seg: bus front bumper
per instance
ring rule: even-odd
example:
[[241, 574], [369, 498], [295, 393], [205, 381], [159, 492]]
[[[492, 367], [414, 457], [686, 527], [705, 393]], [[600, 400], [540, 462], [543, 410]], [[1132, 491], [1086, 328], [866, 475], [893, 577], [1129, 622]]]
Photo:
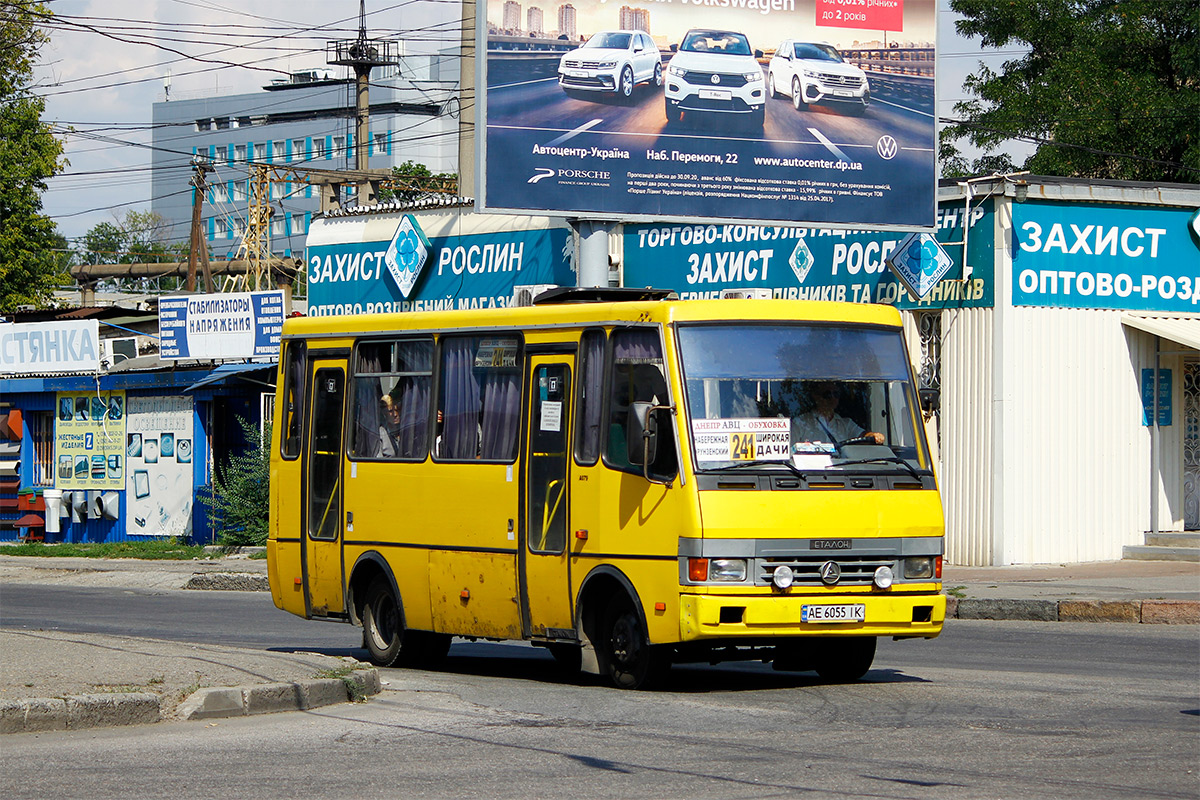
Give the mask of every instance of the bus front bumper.
[[[932, 638], [940, 634], [945, 617], [946, 598], [943, 594], [926, 593], [865, 594], [764, 596], [698, 595], [683, 594], [680, 598], [680, 640], [786, 638], [808, 636], [886, 636]], [[854, 616], [861, 611], [862, 621], [803, 621], [826, 614]], [[837, 607], [813, 610], [812, 606]]]

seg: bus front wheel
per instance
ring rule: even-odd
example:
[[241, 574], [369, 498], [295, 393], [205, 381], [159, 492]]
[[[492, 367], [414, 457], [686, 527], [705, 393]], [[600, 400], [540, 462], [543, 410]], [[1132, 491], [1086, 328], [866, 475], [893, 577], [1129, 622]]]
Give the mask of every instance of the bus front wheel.
[[829, 682], [842, 683], [857, 681], [864, 676], [872, 664], [876, 649], [876, 637], [871, 637], [828, 638], [812, 651], [814, 668], [820, 677]]
[[604, 612], [601, 630], [605, 672], [616, 687], [624, 689], [647, 689], [660, 680], [670, 665], [662, 651], [651, 645], [643, 624], [631, 602], [624, 598], [612, 600]]

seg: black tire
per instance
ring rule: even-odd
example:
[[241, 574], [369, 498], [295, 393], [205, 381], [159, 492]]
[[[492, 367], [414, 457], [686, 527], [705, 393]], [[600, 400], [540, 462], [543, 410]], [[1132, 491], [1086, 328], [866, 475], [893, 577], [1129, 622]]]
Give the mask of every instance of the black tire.
[[632, 67], [627, 65], [622, 70], [617, 88], [617, 92], [618, 100], [623, 103], [628, 103], [632, 101], [634, 90], [634, 77]]
[[807, 111], [808, 105], [803, 98], [803, 88], [798, 78], [793, 78], [792, 87], [792, 100], [794, 108], [798, 111]]
[[375, 580], [368, 589], [363, 610], [363, 638], [371, 663], [383, 667], [391, 667], [399, 660], [404, 635], [404, 627], [401, 613], [396, 600], [388, 584], [382, 580]]
[[768, 73], [768, 89], [770, 98], [778, 98], [782, 95], [777, 91], [775, 83], [775, 77], [773, 73]]
[[831, 638], [814, 644], [812, 655], [815, 670], [822, 679], [832, 683], [847, 683], [859, 680], [869, 671], [876, 653], [876, 637], [847, 637], [845, 638]]
[[662, 651], [650, 644], [645, 628], [632, 603], [622, 596], [611, 601], [603, 613], [599, 643], [602, 659], [602, 669], [616, 688], [624, 689], [648, 689], [661, 680], [669, 667], [669, 662]]
[[663, 68], [661, 62], [656, 64], [653, 77], [653, 84], [655, 88], [661, 88], [663, 84]]

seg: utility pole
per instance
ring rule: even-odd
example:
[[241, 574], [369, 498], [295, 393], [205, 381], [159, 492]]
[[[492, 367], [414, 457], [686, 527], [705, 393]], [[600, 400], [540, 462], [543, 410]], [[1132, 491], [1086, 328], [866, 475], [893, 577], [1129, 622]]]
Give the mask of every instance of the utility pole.
[[365, 16], [365, 0], [360, 0], [360, 25], [357, 39], [327, 42], [327, 64], [345, 66], [353, 68], [356, 77], [355, 140], [355, 170], [364, 172], [368, 170], [368, 159], [370, 143], [369, 108], [369, 79], [372, 68], [399, 64], [397, 53], [397, 43], [393, 40], [369, 40], [366, 33]]
[[200, 261], [205, 280], [206, 291], [211, 294], [215, 291], [205, 242], [201, 232], [202, 208], [207, 188], [207, 174], [215, 170], [204, 157], [196, 156], [193, 160], [194, 175], [189, 183], [194, 188], [187, 281], [187, 292], [194, 292], [196, 288], [196, 276], [197, 258]]

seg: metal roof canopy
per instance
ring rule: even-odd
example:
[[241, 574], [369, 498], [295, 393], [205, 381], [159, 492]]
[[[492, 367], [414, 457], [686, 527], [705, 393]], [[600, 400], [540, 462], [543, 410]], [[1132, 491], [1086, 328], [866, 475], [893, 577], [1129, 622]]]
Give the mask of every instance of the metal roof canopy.
[[1121, 318], [1122, 325], [1155, 335], [1194, 350], [1200, 350], [1200, 315], [1181, 315], [1124, 313]]
[[[244, 376], [245, 373], [266, 370], [273, 370], [277, 369], [277, 364], [249, 363], [238, 363], [234, 364], [221, 364], [200, 380], [187, 387], [183, 392], [192, 392], [202, 387], [226, 381], [231, 378]], [[260, 381], [253, 381], [266, 386], [274, 386]]]

